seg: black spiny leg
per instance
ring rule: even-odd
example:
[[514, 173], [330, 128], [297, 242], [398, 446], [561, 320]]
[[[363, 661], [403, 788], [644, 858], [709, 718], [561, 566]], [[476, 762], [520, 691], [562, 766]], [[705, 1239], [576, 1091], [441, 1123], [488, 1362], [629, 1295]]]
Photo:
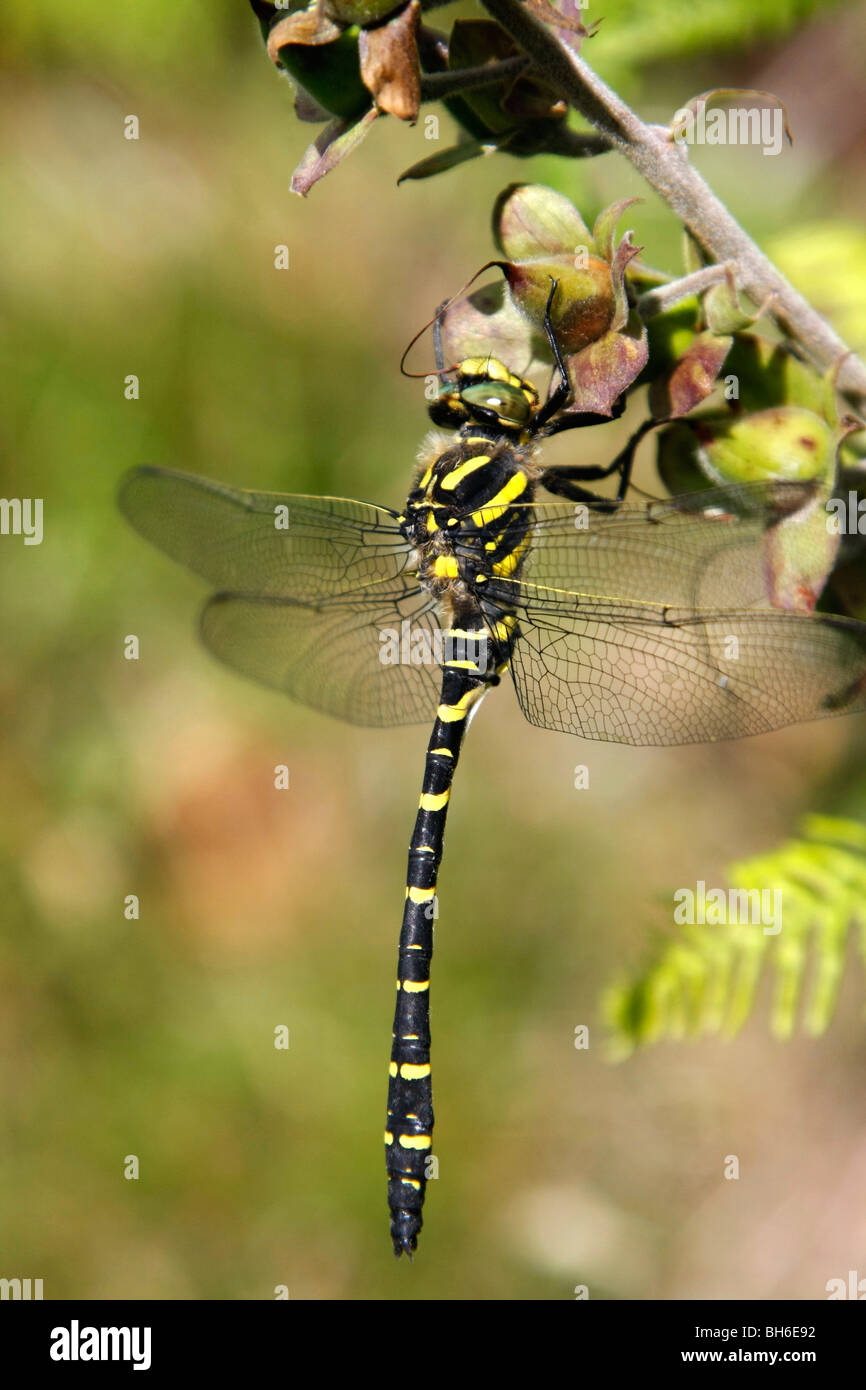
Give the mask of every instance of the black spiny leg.
[[[547, 469], [541, 476], [542, 485], [550, 492], [573, 501], [584, 503], [595, 511], [616, 511], [623, 502], [629, 487], [637, 448], [645, 435], [665, 421], [647, 420], [637, 429], [611, 464], [604, 466], [578, 466]], [[616, 495], [612, 498], [603, 497], [580, 484], [587, 482], [596, 481], [610, 476], [619, 472], [620, 479]]]
[[560, 378], [558, 384], [545, 403], [537, 412], [532, 422], [531, 431], [532, 435], [538, 434], [544, 427], [564, 406], [570, 394], [570, 385], [567, 372], [551, 322], [551, 310], [555, 294], [558, 287], [558, 281], [551, 277], [551, 288], [547, 300], [543, 322], [545, 331]]

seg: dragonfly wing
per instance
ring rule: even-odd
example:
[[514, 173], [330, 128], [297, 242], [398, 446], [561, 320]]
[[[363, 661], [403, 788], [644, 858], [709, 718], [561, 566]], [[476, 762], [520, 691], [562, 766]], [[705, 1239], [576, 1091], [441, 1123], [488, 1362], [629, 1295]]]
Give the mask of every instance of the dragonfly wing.
[[402, 604], [330, 602], [316, 606], [265, 597], [220, 594], [211, 599], [202, 613], [202, 636], [205, 644], [222, 662], [258, 682], [283, 692], [303, 704], [353, 724], [381, 727], [432, 721], [439, 695], [442, 671], [436, 660], [435, 635], [439, 627], [430, 597], [408, 586]]
[[120, 484], [119, 506], [132, 525], [146, 540], [223, 591], [315, 602], [334, 595], [356, 595], [373, 588], [383, 600], [391, 594], [400, 599], [410, 549], [397, 524], [395, 514], [385, 508], [351, 500], [240, 490], [181, 472], [149, 466], [135, 469]]
[[780, 611], [696, 613], [657, 606], [577, 600], [570, 614], [563, 610], [562, 595], [547, 598], [527, 585], [511, 667], [519, 702], [530, 723], [590, 738], [639, 745], [670, 745], [726, 739], [767, 732], [795, 722], [866, 709], [866, 624], [843, 618]]
[[209, 649], [227, 665], [316, 709], [356, 724], [383, 726], [431, 721], [436, 706], [441, 675], [433, 635], [438, 629], [432, 602], [409, 567], [412, 552], [391, 510], [352, 500], [244, 491], [171, 470], [149, 467], [135, 469], [121, 484], [119, 506], [141, 536], [221, 590], [203, 609], [202, 636]]
[[[778, 523], [805, 521], [821, 500], [817, 486], [809, 483], [770, 483], [706, 490], [605, 514], [574, 505], [538, 503], [533, 509], [533, 535], [522, 574], [537, 585], [628, 601], [653, 601], [684, 608], [712, 610], [771, 606], [778, 588], [779, 547], [775, 544]], [[798, 525], [797, 561], [809, 574], [819, 570], [827, 557], [822, 529]]]

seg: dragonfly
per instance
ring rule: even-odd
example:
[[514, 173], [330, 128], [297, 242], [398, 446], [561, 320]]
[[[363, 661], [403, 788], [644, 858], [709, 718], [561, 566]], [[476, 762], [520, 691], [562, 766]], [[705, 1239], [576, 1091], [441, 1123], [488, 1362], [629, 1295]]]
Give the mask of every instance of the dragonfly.
[[[201, 635], [207, 649], [235, 671], [329, 716], [370, 728], [424, 723], [431, 729], [409, 855], [400, 935], [385, 1139], [391, 1238], [396, 1256], [415, 1253], [431, 1167], [434, 1121], [430, 1053], [430, 974], [438, 876], [453, 780], [467, 727], [487, 693], [509, 675], [525, 718], [538, 727], [629, 745], [681, 745], [758, 735], [796, 722], [866, 709], [866, 623], [785, 603], [768, 579], [770, 547], [780, 528], [815, 500], [817, 484], [775, 482], [718, 488], [635, 504], [627, 500], [636, 446], [652, 424], [642, 426], [611, 464], [546, 466], [541, 445], [545, 437], [593, 421], [563, 413], [571, 391], [550, 325], [550, 300], [544, 324], [559, 374], [546, 396], [495, 357], [468, 357], [446, 368], [437, 339], [438, 389], [429, 407], [432, 424], [403, 510], [350, 499], [242, 490], [163, 467], [139, 466], [122, 481], [118, 505], [139, 534], [205, 580], [213, 591], [201, 613]], [[615, 496], [603, 497], [589, 486], [607, 476], [619, 480]]]

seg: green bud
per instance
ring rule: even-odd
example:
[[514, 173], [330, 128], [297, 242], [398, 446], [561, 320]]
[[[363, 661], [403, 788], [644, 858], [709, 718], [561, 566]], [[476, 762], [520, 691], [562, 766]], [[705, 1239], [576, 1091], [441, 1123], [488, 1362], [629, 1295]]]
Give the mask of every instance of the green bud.
[[828, 528], [827, 515], [820, 497], [816, 497], [797, 512], [769, 529], [764, 537], [765, 575], [770, 599], [775, 607], [806, 612], [813, 611], [838, 557], [841, 538]]
[[693, 425], [700, 441], [700, 460], [707, 474], [720, 484], [739, 483], [774, 479], [800, 481], [829, 476], [833, 470], [835, 455], [834, 431], [814, 412], [790, 405], [762, 411], [735, 419], [721, 426], [709, 426], [696, 420]]
[[649, 347], [649, 367], [646, 378], [654, 377], [673, 367], [685, 353], [697, 335], [698, 302], [695, 298], [691, 298], [662, 313], [653, 316], [647, 323]]
[[687, 422], [678, 422], [659, 430], [656, 435], [657, 443], [656, 465], [661, 479], [668, 491], [673, 495], [696, 492], [712, 488], [712, 484], [698, 462], [698, 445], [693, 430]]

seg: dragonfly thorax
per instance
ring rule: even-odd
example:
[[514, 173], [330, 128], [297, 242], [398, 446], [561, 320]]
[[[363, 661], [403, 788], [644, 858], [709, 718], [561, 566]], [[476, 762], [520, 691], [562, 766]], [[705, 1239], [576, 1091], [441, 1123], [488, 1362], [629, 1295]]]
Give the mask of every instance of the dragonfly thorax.
[[536, 470], [532, 450], [503, 440], [494, 440], [462, 431], [455, 442], [443, 450], [441, 439], [434, 439], [420, 466], [420, 474], [407, 503], [403, 530], [414, 546], [419, 581], [442, 605], [449, 616], [480, 617], [489, 605], [486, 597], [495, 591], [496, 580], [517, 578], [531, 538], [532, 512]]

